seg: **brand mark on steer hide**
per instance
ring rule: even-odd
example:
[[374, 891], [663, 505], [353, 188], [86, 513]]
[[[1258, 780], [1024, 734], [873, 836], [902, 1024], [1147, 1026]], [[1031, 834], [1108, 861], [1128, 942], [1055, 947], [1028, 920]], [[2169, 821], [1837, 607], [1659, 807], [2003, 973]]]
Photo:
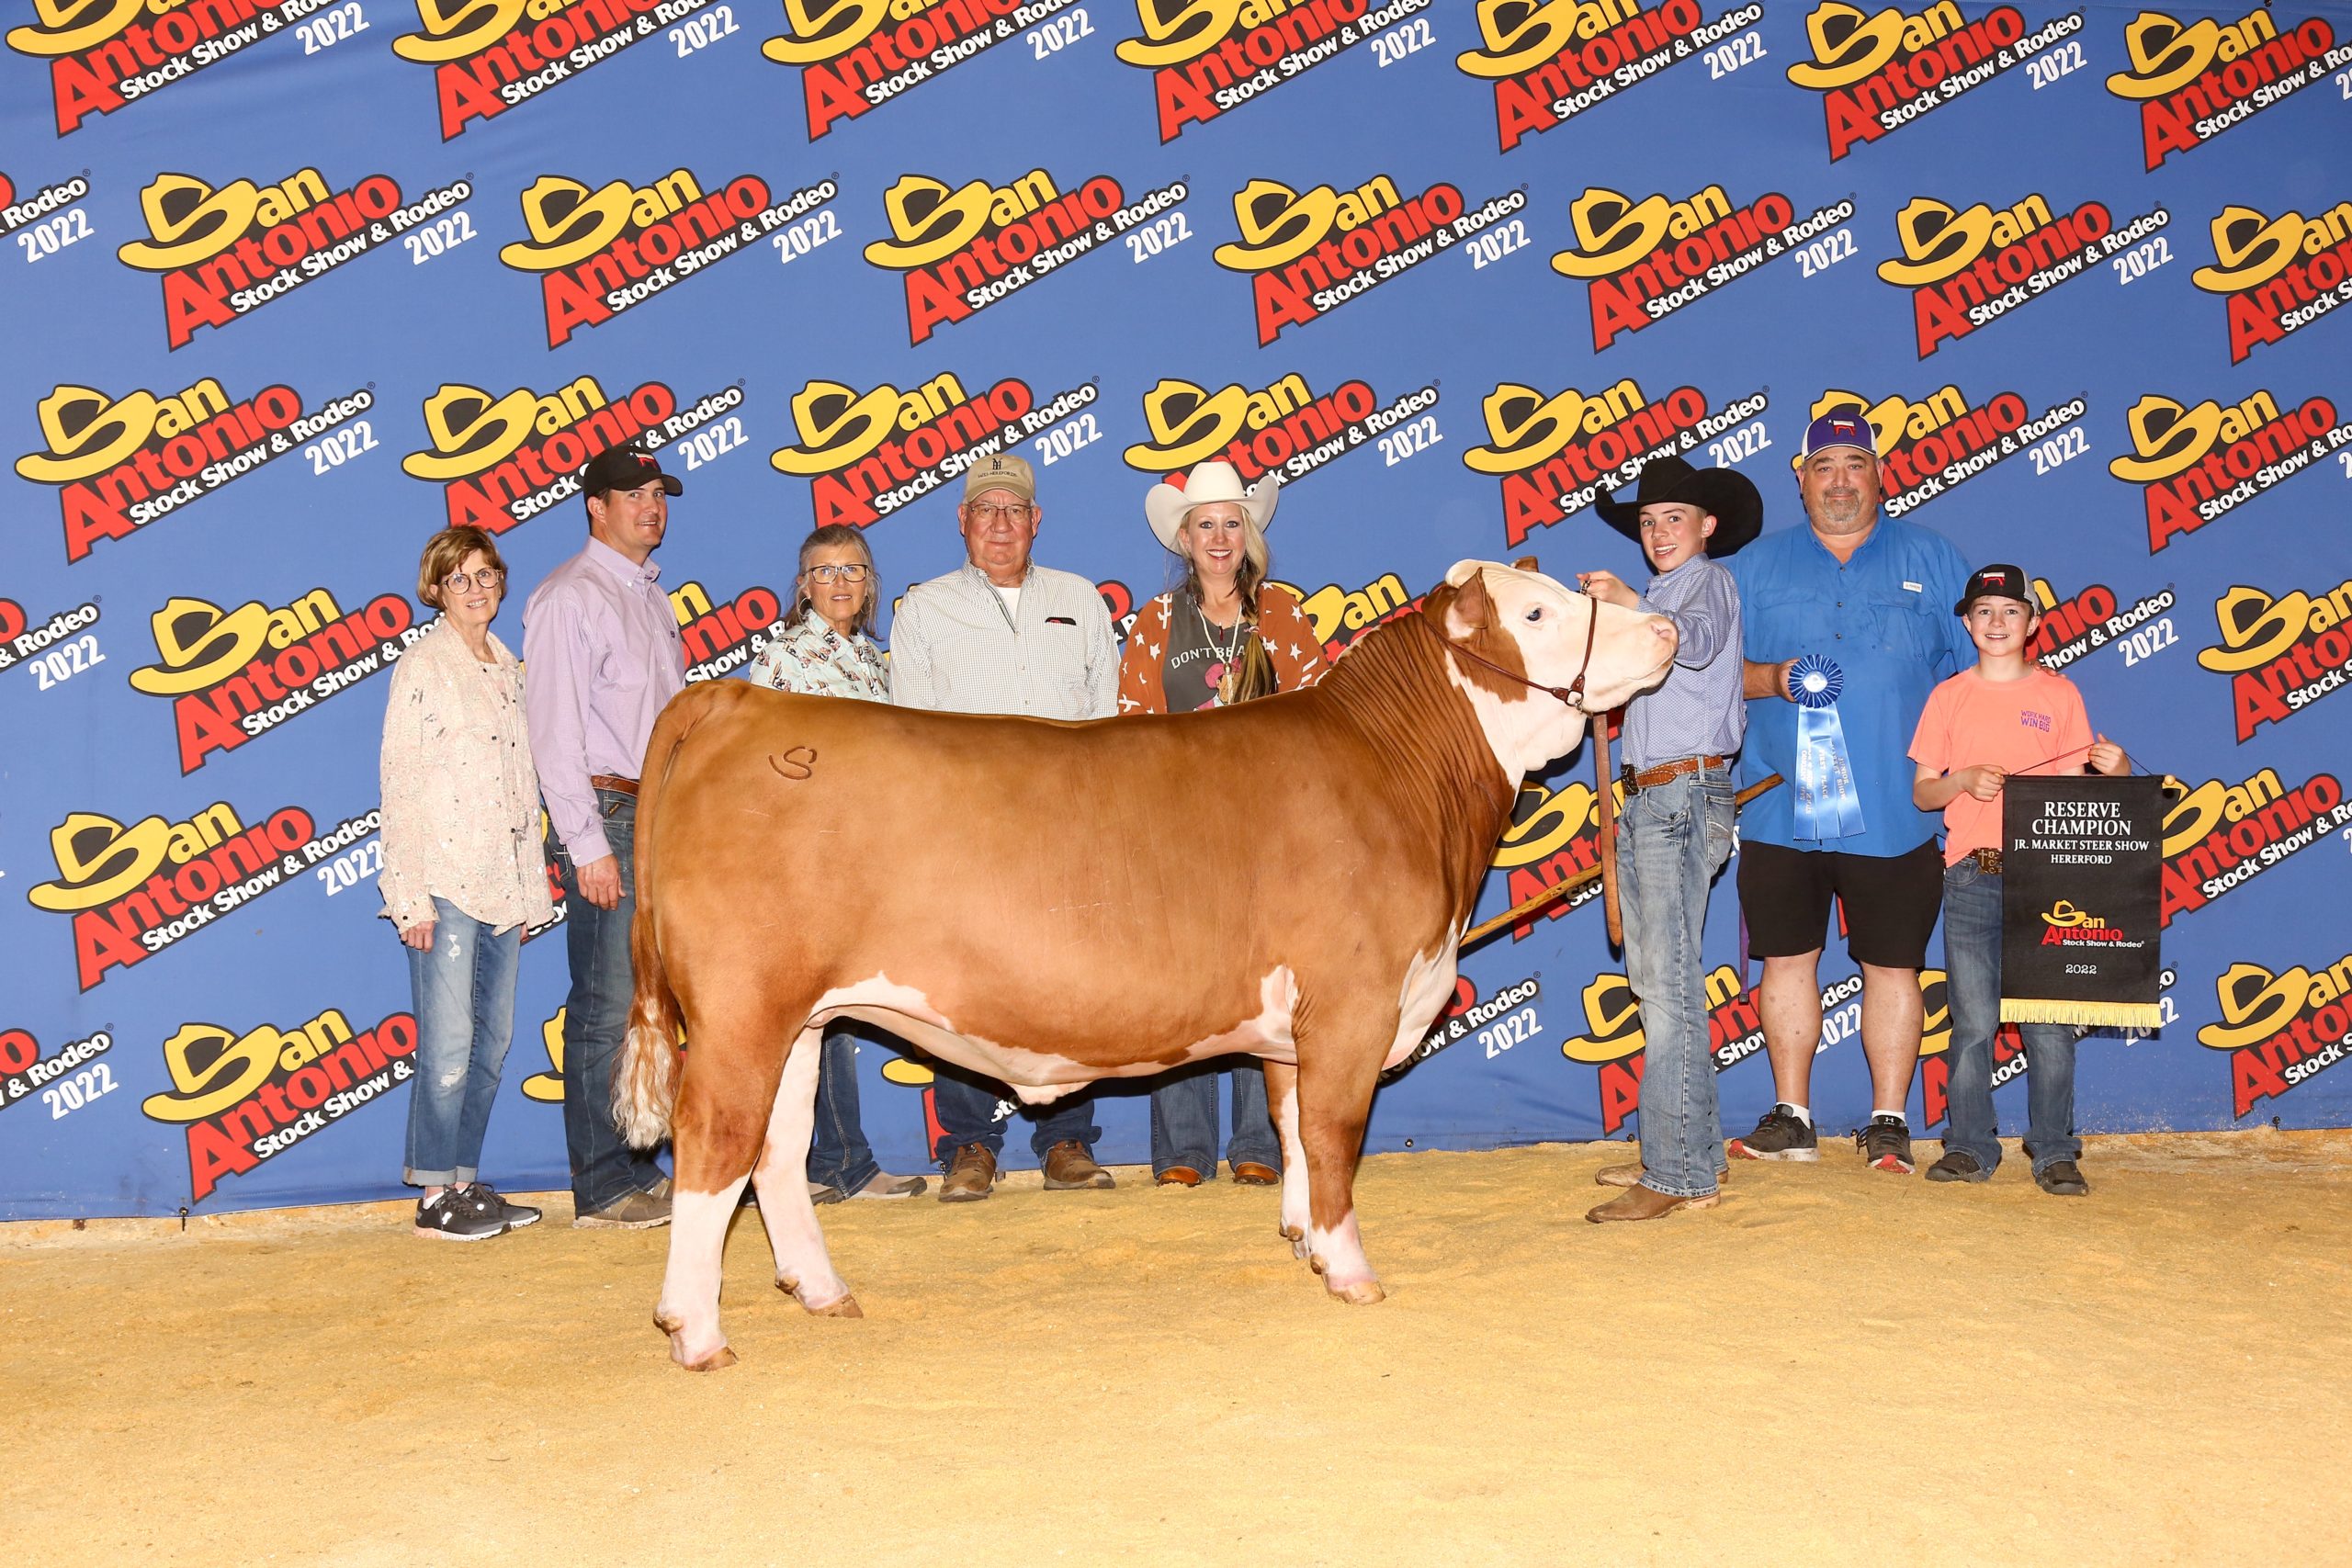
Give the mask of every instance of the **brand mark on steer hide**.
[[805, 780], [812, 776], [817, 752], [813, 747], [798, 745], [781, 754], [770, 754], [768, 761], [780, 776], [792, 781]]

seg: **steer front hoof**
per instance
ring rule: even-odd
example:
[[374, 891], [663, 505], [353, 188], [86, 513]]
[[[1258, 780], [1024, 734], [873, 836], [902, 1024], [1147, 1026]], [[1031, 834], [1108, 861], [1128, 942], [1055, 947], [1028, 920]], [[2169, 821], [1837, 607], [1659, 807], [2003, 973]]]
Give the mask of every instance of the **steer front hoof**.
[[727, 1340], [721, 1340], [707, 1349], [690, 1349], [687, 1346], [687, 1319], [654, 1306], [654, 1327], [671, 1337], [671, 1361], [675, 1361], [691, 1373], [715, 1373], [736, 1364], [736, 1354], [727, 1348]]
[[1284, 1225], [1280, 1228], [1279, 1235], [1290, 1244], [1295, 1258], [1304, 1260], [1309, 1257], [1309, 1251], [1304, 1228], [1294, 1225]]
[[694, 1371], [719, 1371], [736, 1364], [738, 1359], [722, 1338], [712, 1348], [697, 1352], [689, 1348], [684, 1318], [658, 1308], [654, 1315], [655, 1325], [669, 1337], [673, 1359], [684, 1369]]
[[811, 1315], [848, 1318], [861, 1318], [865, 1315], [854, 1296], [844, 1288], [842, 1294], [830, 1302], [820, 1303], [812, 1300], [798, 1280], [777, 1277], [776, 1287], [783, 1292], [797, 1301]]
[[1332, 1298], [1351, 1305], [1370, 1305], [1385, 1301], [1385, 1292], [1375, 1280], [1365, 1279], [1343, 1283], [1327, 1277], [1326, 1282]]

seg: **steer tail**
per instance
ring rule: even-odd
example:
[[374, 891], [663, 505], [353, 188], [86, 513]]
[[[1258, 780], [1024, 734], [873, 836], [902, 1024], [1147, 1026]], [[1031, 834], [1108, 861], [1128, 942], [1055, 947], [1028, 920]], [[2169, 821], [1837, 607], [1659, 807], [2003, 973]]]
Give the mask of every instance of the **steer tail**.
[[634, 996], [613, 1090], [615, 1122], [630, 1145], [650, 1148], [669, 1135], [680, 1070], [682, 1019], [678, 999], [669, 984], [660, 949], [656, 912], [659, 886], [652, 845], [663, 784], [679, 750], [707, 704], [691, 692], [667, 705], [650, 738], [639, 789], [636, 823], [634, 909], [629, 934]]

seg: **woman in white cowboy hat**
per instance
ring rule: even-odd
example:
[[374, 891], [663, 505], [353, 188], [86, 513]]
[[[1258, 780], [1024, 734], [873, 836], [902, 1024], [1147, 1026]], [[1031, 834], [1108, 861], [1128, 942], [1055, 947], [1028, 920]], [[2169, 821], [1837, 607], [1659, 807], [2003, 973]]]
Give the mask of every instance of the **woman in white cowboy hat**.
[[[1182, 562], [1182, 582], [1138, 611], [1119, 670], [1120, 713], [1187, 713], [1312, 685], [1326, 671], [1320, 644], [1295, 592], [1267, 581], [1270, 557], [1263, 534], [1274, 513], [1279, 481], [1271, 474], [1245, 491], [1233, 467], [1220, 460], [1196, 465], [1184, 481], [1156, 484], [1146, 497], [1145, 511], [1155, 536]], [[1223, 1069], [1212, 1062], [1161, 1078], [1151, 1093], [1152, 1163], [1159, 1184], [1190, 1187], [1214, 1176], [1216, 1167], [1216, 1085]], [[1270, 1186], [1280, 1180], [1280, 1149], [1269, 1114], [1261, 1066], [1245, 1058], [1231, 1066], [1231, 1134], [1227, 1154], [1236, 1182]]]

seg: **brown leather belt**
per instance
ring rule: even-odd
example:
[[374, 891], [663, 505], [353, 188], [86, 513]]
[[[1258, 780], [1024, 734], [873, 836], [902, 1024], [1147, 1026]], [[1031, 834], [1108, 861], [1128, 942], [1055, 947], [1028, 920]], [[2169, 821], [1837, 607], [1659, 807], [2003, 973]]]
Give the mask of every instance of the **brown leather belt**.
[[1970, 852], [1968, 856], [1983, 874], [1997, 875], [2002, 874], [2002, 851], [1996, 847], [1976, 849]]
[[612, 775], [592, 774], [589, 781], [594, 788], [616, 792], [635, 797], [639, 793], [639, 785], [638, 780]]
[[1630, 794], [1661, 785], [1678, 777], [1709, 768], [1728, 766], [1728, 759], [1715, 754], [1681, 759], [1637, 772], [1628, 765], [1621, 770], [1621, 780], [1626, 792]]

